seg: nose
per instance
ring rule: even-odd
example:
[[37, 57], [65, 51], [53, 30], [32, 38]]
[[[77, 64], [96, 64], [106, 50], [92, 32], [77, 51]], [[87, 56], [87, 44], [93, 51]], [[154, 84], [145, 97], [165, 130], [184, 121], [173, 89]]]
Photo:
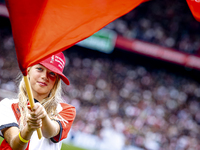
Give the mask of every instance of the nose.
[[42, 77], [41, 75], [42, 79], [47, 80], [48, 80], [48, 74], [47, 70], [44, 70], [42, 73]]

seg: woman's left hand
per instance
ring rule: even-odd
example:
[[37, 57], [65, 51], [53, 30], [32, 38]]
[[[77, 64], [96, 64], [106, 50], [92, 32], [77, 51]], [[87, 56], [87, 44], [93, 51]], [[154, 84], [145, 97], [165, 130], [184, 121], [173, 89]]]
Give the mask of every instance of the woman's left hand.
[[30, 105], [28, 105], [28, 109], [30, 110], [29, 114], [33, 117], [39, 119], [44, 119], [47, 115], [46, 111], [43, 106], [39, 103], [35, 103], [34, 108], [33, 106], [32, 110]]

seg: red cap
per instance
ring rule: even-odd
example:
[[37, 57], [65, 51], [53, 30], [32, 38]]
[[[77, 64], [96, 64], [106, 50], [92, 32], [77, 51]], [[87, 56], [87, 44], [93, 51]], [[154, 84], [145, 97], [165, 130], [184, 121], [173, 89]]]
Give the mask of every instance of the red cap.
[[40, 62], [41, 66], [42, 65], [53, 72], [58, 74], [65, 84], [69, 85], [70, 83], [66, 76], [62, 73], [65, 65], [65, 57], [63, 53], [61, 52], [59, 53], [58, 53]]

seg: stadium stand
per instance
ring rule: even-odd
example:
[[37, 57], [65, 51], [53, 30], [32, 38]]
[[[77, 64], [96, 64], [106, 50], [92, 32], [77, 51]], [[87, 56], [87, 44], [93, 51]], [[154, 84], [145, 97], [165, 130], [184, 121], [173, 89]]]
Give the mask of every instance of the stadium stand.
[[115, 31], [119, 34], [130, 39], [134, 38], [153, 43], [178, 50], [184, 52], [191, 54], [199, 54], [199, 47], [200, 49], [199, 40], [200, 23], [195, 20], [186, 2], [187, 1], [173, 0], [161, 0], [163, 1], [155, 0], [150, 0], [150, 1], [143, 3], [127, 14], [116, 20], [106, 27]]

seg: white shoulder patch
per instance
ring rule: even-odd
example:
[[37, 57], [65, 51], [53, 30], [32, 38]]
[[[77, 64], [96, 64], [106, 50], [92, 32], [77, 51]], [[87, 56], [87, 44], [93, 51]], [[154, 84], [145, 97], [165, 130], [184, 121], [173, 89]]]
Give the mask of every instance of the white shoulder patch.
[[57, 110], [57, 113], [61, 112], [63, 109], [60, 103], [59, 105], [58, 103], [57, 107], [56, 112]]

